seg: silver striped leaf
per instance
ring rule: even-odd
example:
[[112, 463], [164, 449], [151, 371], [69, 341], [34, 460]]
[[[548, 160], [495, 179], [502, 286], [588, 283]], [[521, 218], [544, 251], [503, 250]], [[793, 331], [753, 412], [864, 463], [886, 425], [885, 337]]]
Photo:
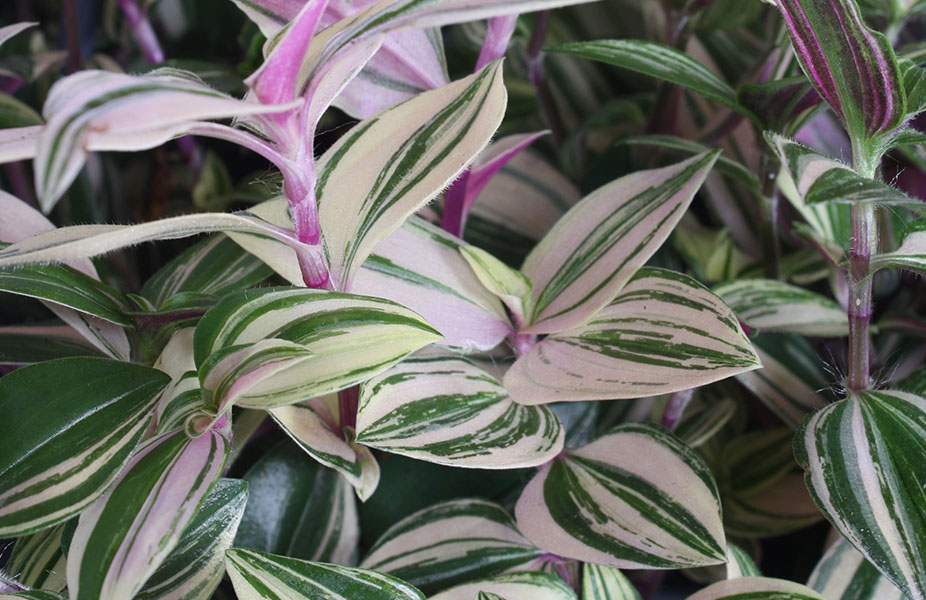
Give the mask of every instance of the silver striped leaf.
[[195, 515], [183, 532], [177, 545], [133, 600], [209, 600], [225, 573], [225, 551], [231, 546], [248, 500], [248, 484], [240, 480], [220, 478], [213, 488], [203, 500]]
[[728, 543], [727, 550], [727, 555], [726, 578], [731, 579], [741, 577], [757, 577], [761, 576], [761, 572], [750, 555], [739, 546]]
[[805, 470], [805, 480], [816, 504], [836, 528], [890, 580], [914, 600], [926, 599], [926, 483], [922, 466], [926, 461], [926, 398], [900, 391], [867, 391], [856, 393], [817, 412], [805, 422], [795, 441], [795, 456]]
[[442, 334], [443, 338], [435, 343], [456, 348], [463, 352], [486, 351], [495, 347], [512, 331], [512, 325], [500, 300], [484, 287], [461, 254], [469, 246], [457, 238], [413, 215], [401, 227], [381, 241], [357, 273], [352, 288], [355, 293], [390, 299], [420, 314]]
[[511, 401], [501, 383], [488, 373], [465, 359], [454, 355], [429, 353], [410, 357], [387, 371], [361, 384], [357, 420], [357, 441], [369, 447], [439, 464], [471, 468], [508, 469], [538, 466], [554, 458], [563, 448], [564, 430], [555, 414], [547, 408], [518, 405]]
[[380, 477], [380, 467], [370, 449], [354, 440], [354, 435], [350, 427], [343, 427], [340, 421], [339, 400], [335, 393], [285, 406], [271, 409], [269, 413], [287, 434], [310, 456], [320, 463], [339, 472], [354, 489], [361, 500], [365, 501], [376, 491]]
[[714, 287], [713, 291], [722, 298], [749, 327], [763, 331], [796, 333], [807, 336], [826, 337], [840, 337], [848, 334], [848, 321], [845, 310], [833, 300], [799, 287], [776, 280], [762, 279], [741, 279]]
[[740, 409], [740, 403], [726, 395], [708, 396], [703, 389], [697, 392], [694, 401], [686, 407], [685, 411], [673, 433], [681, 439], [690, 447], [697, 448], [708, 441], [731, 421]]
[[575, 591], [560, 578], [547, 573], [533, 572], [517, 572], [468, 582], [444, 591], [429, 597], [429, 600], [478, 600], [481, 594], [489, 594], [506, 599], [557, 600], [578, 600]]
[[559, 401], [630, 399], [694, 388], [760, 367], [758, 357], [733, 314], [720, 298], [686, 275], [661, 269], [645, 268], [638, 271], [611, 303], [586, 323], [576, 328], [549, 336], [533, 346], [529, 352], [518, 359], [505, 376], [503, 383], [514, 401], [525, 404], [538, 404]]
[[829, 600], [908, 600], [908, 596], [904, 594], [886, 578], [858, 551], [848, 542], [840, 537], [824, 554], [809, 577], [807, 585]]
[[794, 432], [785, 427], [750, 432], [739, 436], [726, 443], [723, 449], [721, 459], [722, 464], [721, 468], [725, 476], [725, 483], [731, 492], [748, 495], [774, 485], [789, 473], [796, 469], [791, 444]]
[[141, 447], [113, 487], [81, 514], [68, 550], [67, 567], [68, 592], [71, 600], [121, 600], [134, 597], [179, 543], [182, 533], [195, 516], [200, 505], [221, 474], [228, 456], [228, 442], [222, 434], [212, 431], [191, 440], [181, 431], [150, 439]]
[[824, 600], [824, 598], [808, 587], [786, 580], [751, 576], [725, 580], [714, 584], [688, 597], [687, 600], [742, 600], [748, 598], [757, 598], [780, 600]]
[[78, 357], [46, 362], [22, 368], [0, 378], [0, 412], [4, 417], [0, 430], [0, 535], [8, 537], [24, 535], [63, 521], [84, 509], [107, 489], [127, 463], [145, 430], [159, 394], [169, 380], [168, 376], [155, 369], [108, 359]]
[[543, 467], [523, 491], [515, 511], [519, 528], [538, 547], [567, 558], [620, 568], [645, 568], [670, 569], [718, 564], [725, 561], [725, 541], [721, 518], [720, 497], [712, 475], [701, 457], [664, 429], [649, 423], [619, 425], [596, 441], [580, 449], [566, 452], [562, 457]]
[[316, 191], [319, 205], [318, 216], [331, 275], [337, 289], [350, 290], [356, 273], [381, 239], [393, 232], [411, 215], [446, 187], [487, 144], [501, 121], [507, 101], [500, 62], [493, 62], [473, 75], [438, 89], [423, 93], [359, 124], [344, 136], [319, 159]]
[[17, 582], [29, 588], [44, 589], [60, 592], [66, 588], [66, 561], [61, 542], [65, 523], [41, 530], [33, 534], [17, 539], [5, 570], [14, 574]]
[[926, 219], [918, 219], [905, 227], [902, 243], [897, 249], [891, 252], [876, 255], [871, 258], [872, 269], [891, 268], [911, 269], [923, 272], [926, 271]]
[[355, 564], [359, 532], [359, 519], [353, 491], [347, 481], [334, 470], [322, 466], [289, 441], [284, 441], [273, 448], [248, 470], [244, 477], [249, 486], [248, 502], [234, 542], [234, 546], [297, 558], [346, 565]]
[[640, 594], [629, 580], [617, 569], [613, 567], [603, 566], [586, 562], [583, 566], [581, 593], [582, 600], [642, 600]]
[[612, 181], [586, 197], [566, 213], [546, 235], [525, 260], [522, 270], [534, 285], [529, 325], [524, 332], [538, 334], [559, 332], [581, 325], [607, 306], [668, 237], [713, 166], [719, 153], [715, 151], [701, 154], [669, 167], [633, 173]]
[[413, 312], [388, 300], [302, 288], [261, 288], [228, 295], [199, 320], [194, 337], [194, 355], [203, 388], [209, 391], [212, 410], [217, 416], [230, 406], [229, 402], [252, 408], [270, 408], [289, 404], [342, 389], [382, 372], [412, 352], [438, 339], [441, 335]]
[[47, 590], [28, 590], [10, 594], [0, 594], [0, 600], [68, 600], [67, 596], [59, 593]]
[[437, 504], [414, 513], [388, 529], [374, 544], [360, 566], [387, 573], [407, 581], [429, 594], [475, 579], [489, 577], [512, 571], [539, 570], [542, 566], [540, 559], [544, 553], [519, 533], [509, 514], [499, 505], [480, 499], [460, 499]]
[[324, 563], [306, 561], [239, 548], [234, 548], [226, 552], [226, 566], [239, 600], [303, 600], [307, 598], [383, 600], [426, 600], [421, 592], [399, 579], [373, 571]]

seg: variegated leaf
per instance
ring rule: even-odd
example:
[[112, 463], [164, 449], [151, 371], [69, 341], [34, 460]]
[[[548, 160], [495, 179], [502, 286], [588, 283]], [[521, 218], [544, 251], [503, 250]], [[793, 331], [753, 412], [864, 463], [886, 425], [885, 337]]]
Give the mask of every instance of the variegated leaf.
[[161, 309], [182, 305], [180, 295], [197, 294], [220, 297], [228, 293], [255, 285], [270, 276], [271, 270], [258, 259], [245, 251], [224, 235], [215, 235], [209, 239], [199, 242], [165, 265], [146, 281], [140, 293], [155, 306]]
[[140, 150], [155, 147], [189, 130], [199, 120], [274, 112], [287, 108], [233, 99], [210, 88], [193, 74], [171, 69], [162, 69], [143, 75], [129, 75], [104, 71], [85, 70], [58, 81], [50, 91], [43, 112], [48, 122], [42, 129], [36, 149], [35, 166], [36, 190], [44, 211], [49, 211], [65, 191], [84, 163], [88, 150]]
[[683, 415], [675, 429], [674, 433], [692, 448], [696, 448], [707, 442], [727, 424], [736, 415], [739, 405], [734, 399], [728, 396], [707, 397], [702, 387], [699, 395], [694, 402], [687, 406]]
[[18, 539], [15, 544], [6, 569], [16, 575], [17, 582], [29, 588], [44, 589], [59, 592], [66, 588], [66, 561], [61, 542], [65, 524], [60, 524]]
[[262, 457], [243, 477], [249, 484], [248, 503], [234, 543], [238, 547], [281, 554], [295, 558], [349, 565], [355, 564], [356, 548], [359, 538], [359, 520], [352, 487], [336, 471], [323, 467], [289, 441], [283, 441]]
[[362, 567], [391, 574], [415, 585], [428, 594], [475, 579], [489, 577], [511, 571], [538, 570], [541, 564], [539, 559], [543, 553], [520, 534], [510, 516], [501, 506], [484, 500], [472, 499], [460, 499], [437, 504], [414, 513], [388, 529], [375, 543], [361, 564]]
[[663, 243], [684, 212], [717, 158], [716, 151], [697, 156], [669, 167], [633, 173], [611, 182], [585, 198], [562, 217], [526, 259], [522, 271], [534, 284], [531, 320], [526, 332], [539, 334], [563, 331], [587, 321], [611, 302], [636, 272]]
[[380, 477], [380, 466], [369, 448], [354, 441], [352, 431], [341, 423], [337, 395], [330, 394], [287, 406], [277, 407], [269, 411], [273, 418], [294, 441], [310, 456], [320, 463], [341, 473], [349, 484], [354, 487], [359, 498], [365, 501], [373, 494], [378, 485]]
[[564, 453], [563, 457], [543, 467], [522, 493], [516, 508], [517, 525], [531, 541], [541, 548], [567, 558], [622, 568], [656, 568], [667, 569], [707, 565], [725, 562], [725, 540], [721, 521], [720, 498], [710, 471], [699, 455], [663, 429], [650, 423], [621, 425], [586, 447]]
[[727, 556], [726, 579], [731, 579], [743, 577], [757, 577], [761, 576], [761, 572], [750, 555], [740, 547], [736, 545], [727, 543]]
[[491, 594], [496, 597], [507, 599], [529, 598], [533, 600], [577, 600], [576, 592], [560, 578], [547, 573], [531, 572], [517, 572], [468, 582], [432, 596], [428, 600], [478, 600], [480, 595]]
[[926, 398], [899, 391], [868, 391], [852, 394], [846, 399], [828, 406], [806, 420], [795, 441], [795, 455], [806, 471], [805, 480], [818, 507], [845, 537], [890, 580], [914, 600], [926, 598], [926, 504], [923, 491], [926, 486], [922, 466], [926, 458]]
[[339, 289], [350, 290], [355, 274], [380, 240], [398, 228], [407, 217], [424, 205], [457, 176], [488, 142], [501, 121], [506, 103], [506, 93], [502, 80], [501, 62], [494, 62], [472, 76], [418, 96], [359, 124], [323, 155], [318, 164], [319, 180], [316, 188], [319, 204], [319, 219], [332, 276]]
[[688, 276], [660, 269], [640, 269], [613, 301], [585, 325], [549, 336], [535, 345], [510, 368], [504, 379], [505, 387], [517, 403], [531, 404], [564, 401], [637, 398], [692, 388], [760, 367], [758, 358], [730, 309], [715, 295]]
[[105, 359], [79, 357], [47, 362], [23, 368], [0, 378], [0, 411], [4, 416], [0, 436], [0, 536], [24, 535], [62, 521], [81, 511], [106, 490], [129, 460], [131, 453], [144, 432], [159, 393], [170, 380], [164, 373], [143, 366]]
[[670, 82], [703, 95], [741, 113], [750, 114], [736, 99], [736, 91], [718, 75], [703, 64], [680, 50], [659, 43], [642, 40], [620, 39], [622, 40], [601, 40], [561, 44], [549, 49], [554, 52], [569, 54], [617, 66]]
[[740, 577], [716, 583], [688, 597], [687, 600], [739, 600], [747, 598], [758, 598], [780, 600], [824, 600], [824, 598], [811, 589], [799, 584], [785, 580], [760, 577]]
[[461, 357], [443, 354], [411, 357], [380, 375], [361, 383], [357, 424], [357, 441], [369, 447], [439, 464], [472, 468], [505, 469], [539, 466], [555, 457], [563, 448], [564, 430], [554, 413], [545, 407], [520, 406], [511, 401], [501, 383], [488, 373]]
[[203, 500], [195, 515], [183, 532], [177, 545], [134, 598], [138, 600], [209, 600], [224, 575], [225, 551], [231, 546], [248, 500], [248, 484], [242, 481], [231, 479], [220, 479]]
[[530, 311], [532, 284], [530, 280], [520, 272], [509, 267], [486, 251], [473, 246], [466, 246], [461, 248], [461, 253], [481, 283], [490, 291], [501, 299], [512, 313], [517, 323], [521, 326], [525, 325]]
[[772, 537], [798, 531], [821, 521], [823, 518], [803, 484], [803, 476], [798, 473], [789, 473], [771, 485], [752, 493], [728, 493], [723, 498], [724, 527], [728, 535], [748, 539]]
[[824, 156], [810, 148], [787, 138], [776, 134], [767, 134], [766, 139], [776, 153], [801, 198], [809, 205], [824, 203], [837, 203], [846, 204], [867, 203], [902, 206], [921, 212], [926, 212], [926, 205], [920, 200], [909, 196], [894, 187], [871, 178], [863, 176], [844, 163]]
[[825, 552], [808, 579], [807, 586], [815, 590], [828, 600], [908, 600], [906, 596], [886, 578], [882, 576], [872, 564], [845, 539], [840, 538]]
[[581, 594], [582, 600], [642, 600], [640, 594], [627, 578], [615, 567], [602, 566], [590, 563], [585, 563], [583, 569]]
[[0, 600], [68, 600], [68, 598], [62, 594], [47, 590], [28, 590], [10, 594], [0, 594]]
[[181, 431], [150, 439], [133, 458], [114, 486], [81, 515], [69, 547], [67, 563], [68, 592], [71, 600], [120, 600], [133, 597], [177, 545], [184, 530], [194, 517], [203, 499], [221, 475], [228, 453], [228, 443], [221, 433], [211, 431], [205, 435], [191, 440]]
[[776, 0], [790, 34], [795, 53], [803, 69], [820, 94], [844, 120], [851, 134], [859, 141], [889, 132], [901, 125], [906, 116], [905, 99], [901, 75], [890, 43], [885, 36], [866, 27], [856, 0]]
[[[295, 403], [303, 399], [339, 390], [382, 372], [412, 352], [438, 339], [440, 335], [413, 312], [387, 300], [302, 288], [261, 288], [228, 295], [198, 322], [194, 340], [194, 355], [204, 389], [210, 390], [216, 415], [227, 409], [229, 400], [242, 406], [266, 408]], [[237, 370], [243, 377], [236, 380], [231, 377]]]
[[776, 280], [762, 279], [741, 279], [716, 286], [713, 291], [729, 305], [741, 320], [751, 328], [764, 331], [798, 333], [806, 336], [837, 337], [846, 335], [848, 331], [848, 320], [845, 311], [833, 300], [799, 287]]
[[242, 600], [302, 600], [306, 598], [362, 598], [366, 600], [425, 600], [424, 595], [413, 587], [393, 577], [372, 571], [323, 563], [311, 562], [244, 549], [234, 548], [226, 552], [227, 568], [237, 595]]
[[39, 23], [31, 22], [22, 22], [18, 23], [12, 24], [0, 28], [0, 46], [4, 43], [21, 32], [32, 27], [37, 25]]
[[732, 492], [747, 495], [774, 485], [795, 468], [790, 442], [794, 432], [788, 428], [780, 427], [746, 433], [733, 439], [724, 446], [721, 458], [724, 473], [728, 476], [726, 483]]
[[899, 248], [892, 252], [874, 255], [871, 259], [873, 269], [886, 268], [898, 268], [918, 270], [922, 272], [926, 271], [926, 219], [919, 219], [907, 225], [904, 232], [903, 241]]
[[464, 248], [470, 247], [459, 239], [413, 216], [401, 227], [381, 241], [356, 275], [352, 288], [355, 293], [390, 299], [419, 313], [444, 336], [437, 343], [457, 348], [467, 352], [478, 350], [486, 351], [496, 347], [513, 329], [500, 300], [484, 287], [461, 254]]

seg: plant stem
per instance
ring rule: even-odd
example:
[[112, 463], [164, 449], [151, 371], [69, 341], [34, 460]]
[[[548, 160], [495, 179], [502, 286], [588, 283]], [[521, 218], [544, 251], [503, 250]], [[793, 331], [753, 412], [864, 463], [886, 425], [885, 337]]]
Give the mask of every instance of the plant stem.
[[759, 222], [761, 243], [763, 252], [765, 276], [770, 279], [777, 279], [781, 276], [779, 267], [781, 254], [778, 223], [779, 201], [776, 185], [776, 178], [780, 163], [778, 159], [772, 156], [768, 149], [764, 148], [760, 160], [760, 207]]
[[79, 18], [76, 4], [76, 0], [64, 0], [63, 7], [63, 16], [66, 33], [68, 68], [69, 73], [73, 73], [80, 70], [82, 62], [80, 39]]
[[678, 425], [683, 415], [686, 408], [692, 399], [694, 388], [683, 390], [673, 393], [670, 397], [665, 407], [662, 418], [662, 425], [670, 431], [674, 431]]
[[467, 183], [469, 179], [470, 169], [467, 169], [452, 183], [445, 194], [442, 221], [442, 228], [449, 233], [458, 237], [462, 238], [466, 219], [466, 209], [465, 204]]
[[874, 214], [874, 207], [867, 203], [858, 203], [851, 206], [851, 235], [849, 253], [849, 291], [848, 314], [849, 327], [848, 350], [848, 374], [846, 384], [847, 389], [855, 391], [866, 390], [869, 386], [870, 346], [869, 325], [872, 309], [871, 297], [872, 281], [870, 270], [870, 258], [875, 241]]
[[134, 0], [119, 0], [120, 7], [131, 27], [136, 41], [148, 63], [160, 63], [164, 61], [165, 56], [150, 21], [140, 9]]
[[359, 386], [353, 386], [338, 392], [339, 416], [340, 428], [348, 427], [356, 429], [356, 421], [359, 402]]
[[527, 59], [529, 80], [535, 89], [543, 116], [551, 132], [552, 139], [555, 146], [559, 147], [564, 139], [564, 127], [555, 106], [555, 102], [547, 84], [545, 70], [543, 64], [543, 54], [542, 49], [547, 34], [550, 16], [550, 9], [536, 13], [534, 25], [528, 47]]

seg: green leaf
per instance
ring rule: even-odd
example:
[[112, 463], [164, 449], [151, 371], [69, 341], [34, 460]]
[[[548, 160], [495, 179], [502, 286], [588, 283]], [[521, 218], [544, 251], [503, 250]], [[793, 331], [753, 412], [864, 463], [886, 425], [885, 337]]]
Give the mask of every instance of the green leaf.
[[839, 538], [824, 554], [809, 577], [807, 585], [829, 600], [906, 600], [909, 598], [878, 572], [872, 564], [845, 539]]
[[553, 333], [577, 326], [585, 322], [610, 303], [627, 283], [668, 237], [672, 229], [682, 216], [716, 160], [718, 152], [709, 152], [665, 168], [637, 172], [620, 178], [604, 186], [585, 198], [562, 217], [525, 260], [522, 270], [534, 284], [533, 307], [528, 333]]
[[867, 391], [857, 393], [816, 413], [806, 421], [795, 439], [795, 457], [804, 466], [806, 483], [816, 504], [836, 528], [889, 579], [913, 599], [926, 598], [926, 504], [923, 493], [926, 483], [922, 466], [926, 460], [926, 398], [899, 391]]
[[[200, 320], [194, 337], [194, 355], [203, 387], [210, 392], [212, 405], [217, 415], [228, 408], [229, 399], [242, 407], [267, 408], [289, 404], [344, 388], [384, 371], [410, 353], [438, 339], [440, 335], [416, 314], [390, 301], [320, 290], [281, 287], [242, 291], [227, 296]], [[238, 372], [248, 374], [247, 379], [234, 379]], [[275, 364], [282, 359], [292, 362]]]
[[658, 43], [641, 40], [603, 40], [563, 44], [551, 47], [548, 51], [575, 55], [624, 68], [666, 81], [693, 91], [746, 115], [751, 113], [737, 102], [735, 90], [716, 74], [701, 63], [675, 48]]
[[877, 254], [871, 258], [871, 266], [872, 270], [883, 268], [894, 268], [911, 269], [926, 272], [926, 219], [919, 219], [908, 224], [905, 228], [902, 244], [893, 252]]
[[718, 297], [688, 276], [660, 269], [646, 268], [639, 271], [609, 306], [597, 313], [593, 319], [577, 328], [551, 335], [536, 344], [512, 366], [505, 376], [503, 383], [514, 401], [525, 404], [566, 401], [637, 398], [692, 388], [760, 367], [758, 358], [732, 312]]
[[740, 600], [748, 598], [759, 598], [773, 600], [824, 600], [824, 598], [805, 586], [785, 580], [751, 576], [730, 579], [716, 583], [688, 597], [687, 600]]
[[332, 598], [354, 598], [366, 600], [425, 600], [424, 595], [413, 587], [395, 578], [372, 571], [323, 563], [311, 562], [238, 548], [226, 552], [227, 569], [238, 597], [244, 600], [258, 599], [273, 600], [326, 600]]
[[377, 540], [361, 564], [362, 567], [388, 573], [407, 581], [429, 594], [475, 579], [489, 577], [509, 571], [539, 569], [541, 565], [539, 559], [543, 553], [519, 533], [511, 517], [501, 506], [484, 500], [472, 499], [460, 499], [437, 504], [414, 513], [391, 527]]
[[746, 539], [752, 539], [779, 536], [803, 529], [824, 519], [806, 490], [801, 474], [796, 472], [787, 474], [772, 485], [751, 493], [726, 493], [723, 497], [723, 508], [724, 526], [728, 535]]
[[46, 325], [27, 325], [0, 327], [0, 364], [18, 366], [22, 366], [62, 358], [81, 356], [100, 356], [100, 351], [86, 342], [73, 328], [63, 325], [48, 324]]
[[62, 546], [62, 534], [66, 524], [60, 524], [17, 539], [5, 570], [16, 575], [17, 582], [24, 586], [60, 592], [64, 590], [67, 584], [65, 576], [66, 561]]
[[0, 93], [0, 129], [14, 128], [38, 125], [43, 123], [42, 117], [29, 106], [10, 94], [4, 93]]
[[82, 510], [106, 490], [126, 464], [147, 425], [158, 395], [170, 379], [165, 374], [147, 367], [100, 358], [66, 358], [25, 367], [0, 378], [0, 410], [5, 424], [0, 431], [0, 507], [0, 534], [7, 537], [27, 534], [63, 521]]
[[762, 279], [741, 279], [714, 287], [713, 291], [723, 299], [750, 328], [772, 332], [791, 332], [807, 336], [830, 337], [844, 337], [848, 331], [848, 320], [845, 311], [835, 301], [805, 289], [776, 280]]
[[213, 430], [195, 439], [189, 439], [181, 431], [150, 439], [140, 448], [114, 486], [82, 513], [70, 544], [67, 565], [68, 592], [72, 600], [120, 600], [133, 597], [156, 571], [178, 544], [183, 532], [191, 522], [204, 498], [222, 473], [228, 454], [228, 443], [222, 434]]
[[411, 357], [380, 375], [361, 384], [357, 422], [357, 441], [370, 447], [440, 464], [460, 467], [506, 469], [539, 466], [556, 456], [563, 448], [564, 431], [557, 417], [547, 407], [528, 407], [513, 403], [501, 383], [488, 373], [461, 357], [443, 354]]
[[582, 600], [642, 600], [640, 594], [629, 580], [616, 568], [587, 563], [583, 566], [582, 585]]
[[244, 476], [249, 485], [249, 498], [234, 543], [238, 547], [309, 560], [347, 564], [353, 564], [359, 538], [358, 517], [352, 488], [336, 471], [323, 467], [289, 441], [283, 441], [262, 457]]
[[776, 428], [752, 432], [736, 437], [724, 446], [721, 459], [724, 471], [729, 475], [728, 484], [732, 492], [747, 495], [773, 485], [795, 468], [790, 442], [794, 432], [788, 428]]
[[438, 89], [423, 93], [357, 125], [320, 158], [318, 166], [319, 179], [316, 188], [319, 205], [319, 219], [332, 277], [339, 289], [350, 290], [354, 276], [379, 241], [393, 231], [451, 182], [491, 139], [503, 116], [507, 97], [503, 82], [500, 62], [494, 62], [470, 76]]
[[699, 455], [665, 430], [652, 424], [623, 424], [581, 449], [566, 452], [563, 457], [543, 467], [522, 493], [515, 511], [519, 528], [536, 546], [564, 557], [621, 568], [681, 568], [721, 563], [725, 561], [725, 544], [718, 491], [710, 471]]
[[509, 267], [486, 251], [474, 246], [462, 246], [460, 252], [479, 280], [487, 289], [502, 300], [512, 313], [520, 324], [525, 324], [530, 310], [530, 302], [533, 285], [530, 280], [520, 272]]
[[510, 599], [530, 598], [532, 600], [578, 600], [575, 592], [560, 578], [547, 573], [527, 572], [517, 572], [473, 581], [451, 588], [431, 597], [429, 600], [477, 600], [480, 594], [492, 594], [498, 597]]
[[134, 598], [138, 600], [209, 600], [225, 573], [225, 551], [230, 548], [247, 502], [249, 502], [247, 482], [231, 479], [219, 479], [206, 497], [181, 536], [177, 545]]

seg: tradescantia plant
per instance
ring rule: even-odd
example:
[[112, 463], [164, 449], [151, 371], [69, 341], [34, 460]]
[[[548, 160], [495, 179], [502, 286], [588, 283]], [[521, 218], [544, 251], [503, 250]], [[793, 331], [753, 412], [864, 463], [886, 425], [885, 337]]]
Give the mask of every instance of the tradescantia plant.
[[113, 2], [92, 31], [87, 5], [64, 0], [65, 53], [49, 45], [57, 18], [42, 5], [0, 8], [0, 186], [0, 369], [0, 539], [0, 599], [525, 599], [926, 598], [926, 475], [926, 379], [922, 271], [926, 271], [923, 135], [917, 117], [926, 107], [926, 74], [916, 39], [923, 2], [832, 0], [249, 0]]

